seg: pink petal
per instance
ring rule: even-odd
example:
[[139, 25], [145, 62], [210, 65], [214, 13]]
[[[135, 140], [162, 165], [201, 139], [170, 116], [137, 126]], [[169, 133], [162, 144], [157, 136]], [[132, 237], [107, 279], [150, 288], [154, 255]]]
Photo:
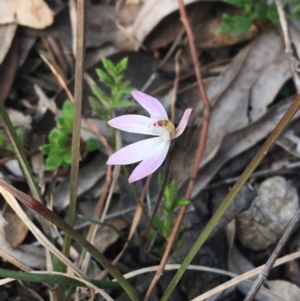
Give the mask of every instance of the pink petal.
[[174, 138], [176, 138], [180, 136], [182, 134], [186, 127], [190, 116], [192, 111], [192, 109], [186, 109], [182, 118], [179, 124], [176, 129], [176, 133]]
[[144, 109], [148, 111], [151, 116], [158, 116], [166, 118], [167, 121], [168, 119], [168, 117], [166, 112], [164, 108], [160, 102], [156, 99], [142, 92], [138, 91], [134, 91], [133, 90], [132, 95], [136, 100]]
[[150, 128], [153, 122], [149, 117], [147, 117], [140, 115], [122, 115], [124, 116], [117, 117], [112, 119], [108, 121], [108, 124], [113, 127], [121, 130], [133, 133], [137, 133], [144, 134], [153, 135], [157, 136], [159, 134], [151, 133], [151, 132]]
[[[155, 171], [161, 166], [165, 159], [167, 155], [169, 149], [170, 143], [170, 141], [162, 141], [150, 157], [147, 158], [136, 167], [130, 176], [128, 181], [131, 183], [139, 180], [149, 175]], [[154, 139], [156, 138], [151, 138]]]
[[110, 156], [106, 164], [111, 165], [125, 165], [134, 163], [139, 162], [147, 158], [156, 152], [156, 151], [164, 141], [159, 137], [154, 137], [156, 138], [151, 138], [143, 140], [140, 141], [129, 145], [125, 147], [120, 149], [120, 150]]

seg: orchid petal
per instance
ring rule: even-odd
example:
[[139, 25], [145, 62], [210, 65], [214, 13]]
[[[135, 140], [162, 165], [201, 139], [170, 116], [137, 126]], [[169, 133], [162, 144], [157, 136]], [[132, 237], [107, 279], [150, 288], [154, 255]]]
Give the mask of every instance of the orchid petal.
[[[170, 141], [162, 141], [162, 139], [160, 143], [150, 157], [147, 158], [136, 167], [130, 176], [128, 181], [131, 183], [139, 180], [149, 175], [155, 171], [161, 166], [167, 155], [169, 149], [170, 143]], [[157, 138], [153, 138], [151, 139], [155, 139]]]
[[110, 156], [106, 164], [111, 165], [125, 165], [134, 163], [139, 162], [149, 157], [154, 153], [156, 152], [156, 151], [164, 141], [159, 137], [154, 137], [156, 138], [151, 138], [143, 140], [140, 141], [129, 145], [123, 148], [122, 148], [118, 151]]
[[161, 137], [161, 139], [165, 141], [170, 140], [170, 135], [169, 131], [165, 128], [161, 127], [152, 127], [151, 130], [151, 135], [157, 135]]
[[166, 112], [162, 104], [156, 99], [142, 92], [138, 91], [134, 91], [133, 90], [132, 95], [141, 106], [152, 116], [161, 116], [167, 120], [168, 120], [168, 117]]
[[190, 116], [192, 111], [192, 109], [186, 109], [182, 118], [180, 121], [180, 122], [176, 129], [176, 133], [174, 138], [176, 138], [180, 136], [182, 134], [186, 127]]
[[155, 136], [160, 135], [155, 133], [151, 132], [151, 128], [153, 121], [148, 117], [147, 117], [140, 115], [124, 115], [112, 119], [108, 121], [108, 124], [113, 127], [121, 130], [133, 133], [138, 133], [142, 134], [155, 135]]

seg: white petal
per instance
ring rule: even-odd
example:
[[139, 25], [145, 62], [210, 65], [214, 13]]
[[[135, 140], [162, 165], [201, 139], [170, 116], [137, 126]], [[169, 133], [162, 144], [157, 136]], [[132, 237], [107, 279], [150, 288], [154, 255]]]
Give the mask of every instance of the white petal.
[[176, 129], [176, 134], [174, 138], [176, 138], [180, 136], [182, 134], [186, 127], [190, 116], [192, 111], [192, 109], [186, 109], [182, 118], [180, 121], [180, 122]]
[[168, 117], [166, 112], [162, 104], [156, 99], [155, 98], [144, 93], [139, 91], [134, 91], [133, 90], [132, 95], [136, 100], [144, 109], [148, 111], [151, 116], [162, 116], [164, 120], [165, 119], [168, 120]]
[[128, 181], [131, 183], [139, 180], [151, 174], [155, 171], [161, 166], [165, 159], [167, 155], [169, 149], [170, 143], [170, 141], [162, 141], [156, 149], [154, 153], [152, 153], [150, 157], [142, 161], [134, 170], [130, 176]]
[[154, 137], [156, 138], [151, 138], [140, 141], [129, 145], [121, 149], [115, 153], [110, 156], [107, 162], [108, 165], [125, 165], [134, 163], [139, 162], [147, 158], [153, 154], [162, 143], [164, 143], [164, 142], [161, 137]]
[[157, 136], [159, 134], [153, 133], [152, 134], [151, 129], [153, 122], [151, 118], [140, 115], [132, 115], [128, 114], [130, 115], [125, 115], [114, 118], [108, 121], [108, 124], [113, 127], [121, 130], [133, 133], [137, 133], [144, 134], [153, 135]]

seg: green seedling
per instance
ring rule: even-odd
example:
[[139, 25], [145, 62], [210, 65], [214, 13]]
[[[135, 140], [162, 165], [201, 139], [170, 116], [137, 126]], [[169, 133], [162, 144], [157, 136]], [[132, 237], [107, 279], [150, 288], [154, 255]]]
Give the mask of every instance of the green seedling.
[[[94, 96], [89, 97], [89, 101], [95, 115], [97, 115], [101, 118], [106, 121], [112, 118], [112, 111], [117, 108], [124, 108], [134, 106], [134, 102], [126, 100], [125, 96], [129, 93], [134, 90], [130, 85], [128, 81], [123, 81], [124, 73], [128, 67], [128, 62], [127, 58], [122, 59], [119, 63], [116, 64], [105, 58], [102, 61], [104, 69], [96, 69], [99, 79], [108, 87], [110, 92], [106, 93], [97, 85], [92, 85], [92, 89]], [[56, 127], [48, 134], [48, 144], [44, 145], [40, 148], [41, 152], [46, 156], [45, 170], [51, 170], [61, 167], [68, 168], [70, 167], [72, 154], [71, 141], [72, 130], [74, 118], [74, 105], [68, 100], [63, 104], [62, 113], [60, 117], [56, 118]], [[88, 152], [99, 149], [100, 143], [98, 139], [90, 138], [85, 144], [85, 150]]]
[[[154, 220], [153, 224], [155, 228], [160, 230], [161, 235], [164, 242], [163, 246], [154, 248], [154, 252], [160, 255], [163, 254], [168, 239], [172, 231], [173, 227], [172, 216], [173, 218], [176, 208], [183, 206], [187, 206], [189, 203], [189, 201], [183, 198], [178, 198], [178, 189], [176, 184], [173, 179], [170, 184], [167, 185], [164, 191], [164, 202], [161, 206], [162, 218], [156, 217]], [[182, 240], [177, 236], [174, 242], [173, 249], [174, 250], [178, 249], [182, 244]], [[150, 241], [154, 236], [156, 230], [152, 230], [148, 238]], [[162, 181], [162, 174], [159, 177], [159, 184], [161, 187]], [[181, 230], [184, 228], [182, 226]]]
[[[48, 141], [49, 143], [40, 147], [41, 152], [46, 156], [45, 170], [50, 170], [62, 167], [66, 168], [70, 167], [72, 154], [71, 141], [71, 137], [74, 118], [74, 106], [68, 99], [64, 104], [62, 108], [62, 112], [61, 116], [56, 118], [56, 127], [52, 129], [48, 136]], [[99, 140], [92, 138], [86, 142], [86, 151], [92, 151], [98, 149], [100, 145]]]
[[102, 59], [103, 69], [95, 69], [100, 81], [108, 88], [109, 92], [107, 93], [96, 84], [91, 86], [94, 96], [89, 96], [89, 101], [95, 115], [99, 116], [103, 120], [107, 121], [112, 118], [112, 112], [114, 109], [131, 107], [135, 105], [135, 103], [131, 101], [126, 100], [125, 96], [134, 90], [133, 87], [131, 87], [129, 82], [123, 80], [124, 74], [128, 66], [128, 59], [126, 58], [122, 59], [119, 63], [115, 64], [108, 59], [104, 58]]
[[[242, 34], [248, 31], [252, 24], [258, 21], [260, 22], [276, 24], [279, 22], [277, 10], [274, 1], [260, 0], [255, 1], [251, 0], [223, 0], [227, 3], [238, 7], [244, 10], [243, 14], [240, 14], [231, 16], [227, 14], [223, 14], [223, 24], [219, 27], [218, 31], [221, 33], [226, 34], [234, 33], [238, 34]], [[300, 4], [296, 4], [293, 8], [287, 7], [287, 15], [291, 17], [300, 18]], [[280, 2], [290, 3], [294, 0], [283, 0]]]

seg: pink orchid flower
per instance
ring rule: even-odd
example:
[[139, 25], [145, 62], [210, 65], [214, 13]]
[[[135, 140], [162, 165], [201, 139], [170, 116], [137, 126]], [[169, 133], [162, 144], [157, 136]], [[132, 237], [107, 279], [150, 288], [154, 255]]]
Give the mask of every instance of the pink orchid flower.
[[186, 128], [192, 109], [186, 109], [182, 118], [177, 128], [174, 125], [168, 118], [166, 111], [160, 102], [156, 99], [142, 92], [135, 91], [131, 94], [141, 106], [150, 114], [150, 118], [142, 115], [125, 115], [114, 118], [108, 121], [108, 124], [113, 127], [127, 132], [152, 135], [158, 137], [146, 139], [126, 146], [110, 156], [107, 162], [108, 165], [124, 165], [131, 164], [142, 161], [133, 171], [129, 178], [129, 183], [137, 181], [149, 175], [158, 169], [164, 161], [167, 155], [170, 146], [171, 140], [180, 136]]

